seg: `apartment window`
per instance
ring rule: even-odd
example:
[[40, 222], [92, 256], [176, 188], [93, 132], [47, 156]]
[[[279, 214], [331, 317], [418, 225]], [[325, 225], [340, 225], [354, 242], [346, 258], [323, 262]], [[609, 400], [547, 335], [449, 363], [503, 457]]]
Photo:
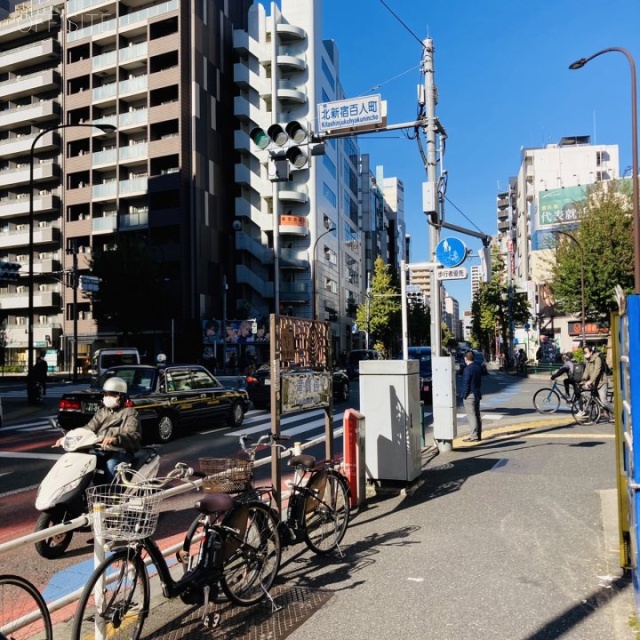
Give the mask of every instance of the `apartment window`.
[[335, 207], [337, 204], [337, 198], [334, 192], [329, 188], [327, 184], [323, 182], [323, 186], [322, 191], [325, 198], [329, 201], [331, 205]]

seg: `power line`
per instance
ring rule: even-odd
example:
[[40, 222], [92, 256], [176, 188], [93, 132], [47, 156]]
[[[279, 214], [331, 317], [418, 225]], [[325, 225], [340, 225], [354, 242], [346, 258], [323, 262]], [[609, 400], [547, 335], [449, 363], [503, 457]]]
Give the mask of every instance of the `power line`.
[[476, 225], [462, 210], [445, 195], [444, 197], [446, 201], [458, 211], [475, 229], [481, 233], [486, 233]]
[[384, 1], [385, 0], [380, 0], [381, 4], [389, 11], [412, 36], [420, 43], [421, 47], [424, 46], [422, 41], [400, 18]]

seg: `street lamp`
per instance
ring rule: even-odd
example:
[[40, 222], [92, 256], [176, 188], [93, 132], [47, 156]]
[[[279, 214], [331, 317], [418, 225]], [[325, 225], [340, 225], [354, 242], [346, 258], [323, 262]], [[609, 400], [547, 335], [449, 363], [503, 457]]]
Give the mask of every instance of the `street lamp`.
[[315, 266], [316, 262], [316, 249], [319, 240], [326, 235], [335, 231], [337, 227], [332, 223], [330, 223], [327, 229], [317, 237], [313, 245], [311, 260], [311, 273], [312, 295], [312, 320], [316, 320], [316, 270]]
[[600, 51], [587, 58], [582, 58], [572, 63], [568, 68], [573, 70], [582, 68], [586, 64], [595, 58], [603, 54], [610, 52], [619, 52], [626, 56], [630, 66], [631, 76], [631, 107], [632, 129], [632, 157], [633, 205], [634, 245], [634, 255], [635, 253], [634, 268], [635, 294], [640, 293], [640, 205], [638, 183], [638, 157], [637, 134], [637, 105], [636, 82], [636, 71], [634, 59], [628, 50], [618, 47], [611, 47]]
[[[53, 131], [65, 128], [74, 127], [96, 128], [106, 133], [114, 132], [117, 128], [113, 125], [107, 124], [91, 124], [93, 123], [79, 124], [61, 124], [42, 130], [34, 139], [31, 145], [30, 150], [29, 199], [29, 235], [28, 244], [29, 262], [28, 285], [28, 343], [27, 347], [28, 373], [28, 398], [29, 396], [29, 385], [32, 379], [33, 369], [33, 354], [34, 348], [33, 333], [34, 299], [34, 264], [33, 260], [34, 248], [34, 153], [37, 142], [45, 135]], [[72, 364], [75, 370], [75, 360]]]
[[555, 230], [554, 232], [565, 236], [573, 240], [578, 247], [580, 254], [581, 280], [581, 335], [582, 347], [584, 347], [586, 343], [585, 330], [585, 285], [584, 262], [584, 250], [582, 244], [569, 232], [559, 230]]

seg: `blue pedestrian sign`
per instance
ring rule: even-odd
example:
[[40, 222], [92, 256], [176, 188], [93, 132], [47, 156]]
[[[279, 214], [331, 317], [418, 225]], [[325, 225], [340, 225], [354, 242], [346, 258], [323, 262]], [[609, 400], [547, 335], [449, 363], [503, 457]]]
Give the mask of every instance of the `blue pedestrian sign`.
[[447, 237], [440, 241], [436, 248], [436, 260], [445, 267], [452, 268], [462, 264], [466, 258], [467, 254], [467, 249], [465, 244], [457, 238], [453, 237]]

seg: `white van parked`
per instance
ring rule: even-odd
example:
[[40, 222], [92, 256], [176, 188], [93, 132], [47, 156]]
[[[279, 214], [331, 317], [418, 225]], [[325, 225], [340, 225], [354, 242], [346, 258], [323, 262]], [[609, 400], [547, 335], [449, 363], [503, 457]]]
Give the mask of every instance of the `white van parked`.
[[140, 356], [137, 348], [129, 347], [109, 347], [100, 349], [94, 353], [92, 363], [92, 370], [94, 375], [99, 377], [108, 369], [115, 366], [124, 365], [140, 364]]

